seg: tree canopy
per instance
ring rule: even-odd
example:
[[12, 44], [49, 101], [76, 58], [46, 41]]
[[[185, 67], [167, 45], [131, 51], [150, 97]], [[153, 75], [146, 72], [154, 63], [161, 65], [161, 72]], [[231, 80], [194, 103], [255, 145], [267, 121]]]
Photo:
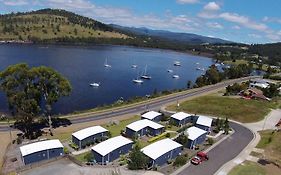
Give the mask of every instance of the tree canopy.
[[16, 118], [17, 122], [22, 123], [23, 130], [27, 136], [31, 136], [33, 131], [32, 126], [35, 118], [42, 114], [49, 113], [51, 109], [51, 105], [56, 102], [60, 98], [64, 96], [68, 96], [71, 91], [71, 86], [68, 80], [62, 76], [54, 70], [43, 66], [30, 68], [27, 64], [23, 63], [10, 66], [5, 70], [0, 73], [0, 89], [6, 94], [8, 105], [12, 115]]

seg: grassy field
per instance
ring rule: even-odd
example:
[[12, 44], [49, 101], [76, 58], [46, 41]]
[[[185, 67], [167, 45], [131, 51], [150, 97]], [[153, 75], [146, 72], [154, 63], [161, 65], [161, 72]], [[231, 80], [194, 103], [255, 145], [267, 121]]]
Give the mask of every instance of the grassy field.
[[[235, 62], [229, 61], [224, 61], [224, 64], [235, 65], [243, 64], [247, 64], [250, 63], [246, 60], [236, 60]], [[268, 65], [267, 64], [263, 64], [262, 66], [262, 70], [266, 71], [268, 69]], [[254, 68], [258, 68], [258, 65], [256, 64], [253, 65]]]
[[134, 116], [134, 117], [124, 120], [120, 121], [119, 124], [106, 124], [102, 125], [103, 127], [107, 129], [111, 132], [113, 138], [114, 137], [120, 135], [121, 131], [125, 129], [127, 125], [133, 122], [141, 119], [141, 117], [139, 116]]
[[86, 152], [82, 154], [75, 156], [75, 158], [81, 162], [87, 162], [88, 161], [87, 157], [89, 157], [93, 154], [91, 153], [93, 152], [89, 151], [87, 152]]
[[266, 170], [258, 164], [256, 163], [250, 162], [246, 161], [248, 162], [244, 162], [244, 163], [239, 165], [233, 169], [232, 170], [228, 175], [266, 175]]
[[234, 120], [247, 123], [250, 122], [254, 122], [262, 120], [266, 115], [268, 113], [269, 113], [271, 108], [275, 108], [280, 105], [280, 101], [274, 101], [270, 102], [251, 100], [246, 100], [238, 98], [225, 97], [216, 95], [209, 95], [200, 97], [181, 103], [178, 109], [176, 105], [168, 106], [168, 110], [180, 111], [184, 111], [193, 114], [201, 114], [210, 115], [216, 117], [227, 117]]
[[[8, 40], [12, 39], [19, 40], [17, 39], [24, 40], [28, 40], [29, 37], [36, 37], [40, 39], [50, 39], [64, 37], [66, 36], [76, 38], [76, 37], [85, 38], [91, 37], [94, 38], [127, 38], [127, 36], [123, 34], [115, 32], [103, 31], [89, 28], [76, 24], [70, 23], [66, 17], [53, 15], [37, 14], [31, 15], [24, 15], [15, 17], [13, 18], [20, 19], [24, 19], [30, 22], [25, 22], [25, 23], [21, 22], [13, 23], [11, 26], [13, 32], [0, 32], [0, 40]], [[5, 25], [0, 24], [0, 31], [3, 31]], [[36, 19], [36, 21], [33, 20]]]
[[271, 160], [281, 165], [281, 132], [273, 132], [270, 130], [266, 130], [268, 131], [264, 131], [260, 132], [261, 138], [260, 142], [258, 143], [257, 148], [259, 148], [264, 149], [264, 153], [266, 158]]

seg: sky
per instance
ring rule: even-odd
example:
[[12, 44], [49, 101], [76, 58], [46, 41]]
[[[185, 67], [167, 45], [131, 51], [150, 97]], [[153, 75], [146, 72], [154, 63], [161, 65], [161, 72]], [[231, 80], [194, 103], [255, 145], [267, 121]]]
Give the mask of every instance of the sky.
[[160, 30], [167, 30], [175, 32], [193, 33], [211, 37], [215, 37], [232, 41], [246, 43], [250, 44], [255, 43], [281, 42], [281, 0], [191, 0], [0, 0], [0, 14], [4, 14], [12, 12], [21, 12], [41, 9], [44, 8], [55, 8], [68, 10], [85, 16], [90, 17], [107, 24], [116, 24], [131, 27], [145, 27]]

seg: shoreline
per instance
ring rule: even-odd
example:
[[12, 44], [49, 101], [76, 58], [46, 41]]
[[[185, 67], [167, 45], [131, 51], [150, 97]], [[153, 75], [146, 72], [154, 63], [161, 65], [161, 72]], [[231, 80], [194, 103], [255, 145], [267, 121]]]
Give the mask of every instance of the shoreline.
[[214, 60], [214, 55], [210, 53], [204, 52], [199, 52], [188, 50], [180, 50], [164, 48], [150, 47], [140, 46], [136, 46], [132, 44], [131, 45], [127, 44], [108, 44], [88, 43], [83, 43], [76, 42], [78, 43], [59, 42], [36, 42], [38, 43], [31, 41], [13, 41], [15, 42], [9, 41], [2, 41], [4, 40], [0, 41], [0, 46], [3, 45], [34, 45], [46, 47], [47, 46], [63, 46], [78, 47], [82, 47], [89, 48], [97, 46], [115, 46], [119, 47], [123, 46], [124, 47], [135, 48], [153, 50], [166, 51], [170, 51], [180, 53], [189, 54], [187, 55], [197, 56]]

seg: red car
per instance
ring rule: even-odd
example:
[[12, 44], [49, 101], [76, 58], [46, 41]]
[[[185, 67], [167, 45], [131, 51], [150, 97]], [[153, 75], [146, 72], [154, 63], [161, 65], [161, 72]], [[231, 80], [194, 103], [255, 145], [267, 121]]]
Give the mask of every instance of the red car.
[[207, 154], [203, 152], [198, 152], [196, 156], [191, 159], [191, 163], [195, 165], [198, 165], [204, 161], [207, 161], [209, 158]]

